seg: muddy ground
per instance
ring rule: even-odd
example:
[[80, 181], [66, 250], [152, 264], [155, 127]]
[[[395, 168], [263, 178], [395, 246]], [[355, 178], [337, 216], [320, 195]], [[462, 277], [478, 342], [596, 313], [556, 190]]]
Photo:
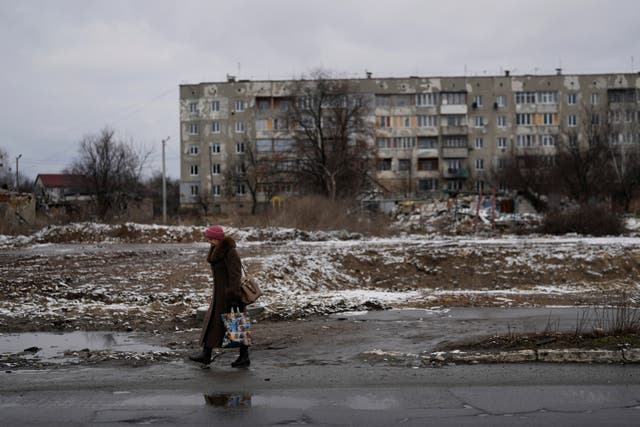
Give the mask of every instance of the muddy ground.
[[[407, 242], [363, 241], [342, 243], [308, 244], [294, 242], [242, 245], [239, 250], [249, 269], [263, 286], [266, 295], [259, 302], [266, 307], [266, 319], [294, 319], [349, 310], [418, 307], [517, 306], [608, 304], [617, 301], [622, 293], [632, 298], [639, 294], [640, 246], [552, 242], [515, 244], [511, 243]], [[2, 249], [0, 260], [0, 332], [90, 329], [161, 331], [183, 330], [200, 326], [194, 313], [197, 308], [208, 304], [211, 294], [211, 273], [204, 259], [207, 249], [203, 244], [49, 244], [26, 248]], [[376, 292], [389, 292], [406, 297], [389, 302], [376, 297]], [[352, 299], [329, 299], [346, 291], [363, 292]]]
[[[259, 302], [265, 309], [255, 328], [257, 350], [277, 349], [288, 343], [308, 339], [309, 321], [318, 326], [315, 334], [350, 334], [358, 324], [348, 323], [332, 326], [331, 330], [322, 329], [322, 318], [329, 314], [357, 310], [379, 310], [394, 308], [588, 306], [616, 303], [622, 298], [636, 305], [640, 291], [640, 245], [636, 240], [614, 239], [550, 238], [466, 239], [439, 239], [412, 236], [386, 239], [239, 241], [239, 251], [247, 267], [262, 285], [265, 294]], [[204, 260], [208, 247], [201, 243], [56, 243], [46, 243], [0, 248], [0, 334], [27, 331], [71, 331], [75, 330], [144, 332], [159, 337], [163, 344], [181, 357], [196, 348], [200, 324], [195, 311], [210, 302], [212, 281], [209, 267]], [[78, 355], [89, 361], [92, 354]], [[146, 363], [141, 360], [128, 363]]]

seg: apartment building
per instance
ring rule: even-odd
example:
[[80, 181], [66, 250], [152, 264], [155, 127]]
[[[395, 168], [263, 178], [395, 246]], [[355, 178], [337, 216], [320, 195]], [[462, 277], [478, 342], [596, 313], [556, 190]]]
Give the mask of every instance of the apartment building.
[[[489, 170], [498, 169], [515, 153], [534, 150], [542, 155], [553, 156], [559, 138], [579, 136], [583, 124], [610, 120], [621, 125], [618, 137], [620, 143], [639, 143], [640, 73], [565, 75], [559, 69], [555, 75], [511, 75], [471, 77], [442, 77], [366, 78], [349, 80], [350, 86], [370, 104], [370, 121], [375, 130], [370, 142], [377, 147], [377, 178], [387, 197], [436, 197], [461, 191], [489, 191], [485, 178]], [[225, 82], [180, 85], [181, 207], [192, 207], [205, 200], [214, 212], [246, 208], [251, 198], [241, 183], [225, 193], [224, 173], [236, 157], [243, 156], [248, 144], [255, 144], [257, 151], [287, 150], [291, 145], [291, 135], [284, 115], [291, 100], [292, 81], [250, 81], [230, 79]], [[295, 188], [284, 186], [278, 190], [285, 196]], [[506, 191], [505, 183], [498, 183], [495, 190]]]

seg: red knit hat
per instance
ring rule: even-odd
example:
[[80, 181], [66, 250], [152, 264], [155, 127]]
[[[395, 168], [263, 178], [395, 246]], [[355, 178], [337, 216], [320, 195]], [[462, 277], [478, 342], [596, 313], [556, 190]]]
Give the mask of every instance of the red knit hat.
[[225, 234], [221, 226], [217, 225], [215, 225], [210, 227], [205, 231], [205, 235], [208, 239], [223, 240]]

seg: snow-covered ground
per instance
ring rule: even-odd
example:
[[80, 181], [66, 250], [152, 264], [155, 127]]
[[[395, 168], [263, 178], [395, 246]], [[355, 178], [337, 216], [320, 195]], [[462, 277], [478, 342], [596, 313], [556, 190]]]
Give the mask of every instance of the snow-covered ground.
[[[265, 292], [259, 303], [271, 318], [295, 318], [309, 315], [384, 308], [439, 307], [474, 305], [510, 306], [608, 303], [621, 294], [636, 300], [640, 290], [640, 237], [518, 236], [481, 237], [405, 234], [389, 237], [369, 237], [343, 231], [313, 232], [281, 228], [228, 228], [227, 232], [236, 238], [243, 261]], [[49, 227], [29, 236], [0, 236], [0, 328], [6, 330], [50, 324], [55, 328], [83, 328], [128, 327], [148, 329], [184, 328], [198, 326], [193, 316], [197, 308], [207, 304], [211, 296], [211, 276], [204, 258], [208, 245], [202, 241], [203, 227], [127, 224], [114, 226], [94, 223]]]

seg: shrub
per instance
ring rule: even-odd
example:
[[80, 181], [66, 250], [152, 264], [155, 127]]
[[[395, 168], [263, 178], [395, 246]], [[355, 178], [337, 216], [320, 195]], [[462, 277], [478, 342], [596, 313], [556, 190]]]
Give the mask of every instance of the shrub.
[[600, 236], [609, 235], [617, 235], [622, 234], [625, 230], [623, 219], [621, 215], [611, 210], [607, 205], [601, 204], [584, 204], [561, 209], [552, 209], [546, 213], [540, 228], [541, 233], [556, 234], [576, 233], [586, 235]]

